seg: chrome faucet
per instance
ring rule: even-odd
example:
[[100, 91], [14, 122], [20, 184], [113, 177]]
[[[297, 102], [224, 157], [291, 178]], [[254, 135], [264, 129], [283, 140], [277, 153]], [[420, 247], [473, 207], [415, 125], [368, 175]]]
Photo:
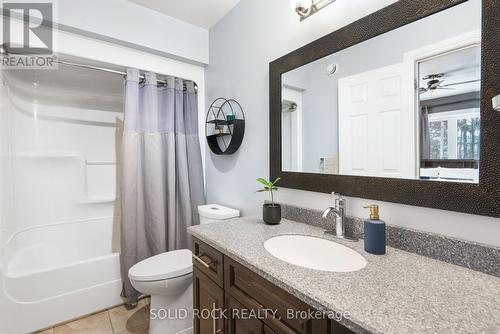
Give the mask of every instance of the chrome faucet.
[[333, 192], [332, 194], [334, 197], [334, 207], [329, 207], [323, 212], [322, 216], [325, 220], [331, 213], [335, 215], [335, 231], [327, 230], [325, 234], [333, 235], [334, 237], [342, 239], [348, 241], [357, 241], [357, 239], [348, 237], [345, 236], [345, 226], [344, 221], [345, 215], [346, 201], [341, 194], [337, 194]]

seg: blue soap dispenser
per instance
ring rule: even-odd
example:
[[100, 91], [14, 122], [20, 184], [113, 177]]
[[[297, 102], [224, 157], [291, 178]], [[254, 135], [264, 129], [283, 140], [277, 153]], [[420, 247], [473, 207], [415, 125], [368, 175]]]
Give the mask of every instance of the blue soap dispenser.
[[370, 208], [370, 218], [364, 221], [364, 247], [366, 252], [379, 255], [385, 254], [386, 250], [386, 239], [385, 222], [379, 219], [379, 209], [378, 205], [370, 205], [363, 208]]

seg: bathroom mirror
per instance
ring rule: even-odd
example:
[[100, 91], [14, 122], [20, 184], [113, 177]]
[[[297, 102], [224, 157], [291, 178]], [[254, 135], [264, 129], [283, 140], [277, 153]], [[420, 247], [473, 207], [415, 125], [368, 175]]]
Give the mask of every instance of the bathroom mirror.
[[448, 9], [286, 72], [282, 74], [282, 165], [284, 171], [430, 180], [435, 181], [479, 183], [480, 119], [479, 110], [481, 66], [480, 57], [481, 1], [470, 1]]
[[[498, 197], [492, 188], [485, 192], [491, 181], [497, 183], [494, 162], [498, 162], [498, 138], [492, 131], [492, 119], [498, 119], [492, 108], [491, 99], [498, 90], [498, 74], [495, 82], [491, 69], [500, 61], [492, 55], [498, 51], [498, 29], [494, 30], [495, 14], [500, 15], [497, 1], [486, 0], [419, 2], [402, 0], [270, 63], [271, 161], [271, 175], [283, 177], [282, 185], [302, 189], [327, 192], [336, 191], [356, 196], [495, 216], [499, 216]], [[472, 198], [489, 202], [482, 208], [473, 207]], [[459, 202], [450, 203], [449, 196], [455, 196]]]

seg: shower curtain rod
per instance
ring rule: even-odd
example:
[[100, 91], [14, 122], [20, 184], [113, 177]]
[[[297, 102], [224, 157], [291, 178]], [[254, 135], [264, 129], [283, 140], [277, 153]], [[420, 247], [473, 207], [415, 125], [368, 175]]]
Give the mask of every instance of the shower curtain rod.
[[[78, 63], [71, 62], [57, 59], [53, 60], [59, 64], [94, 70], [125, 76], [126, 76], [126, 72], [111, 69], [102, 67], [94, 66]], [[2, 50], [1, 54], [4, 55], [8, 55], [12, 53], [8, 51], [6, 47], [2, 45]], [[165, 80], [157, 79], [157, 83], [161, 85], [167, 85], [167, 81]], [[140, 74], [139, 79], [141, 80], [145, 80], [145, 76]], [[197, 91], [198, 87], [196, 83], [195, 84], [193, 81], [195, 90]], [[186, 88], [185, 84], [184, 86], [184, 90]], [[145, 71], [140, 71], [143, 72]]]
[[[125, 77], [126, 76], [126, 72], [116, 70], [112, 70], [112, 69], [94, 66], [77, 63], [60, 60], [55, 60], [57, 63], [70, 66], [94, 70], [101, 71], [109, 73], [121, 75]], [[163, 80], [157, 79], [157, 83], [161, 85], [167, 85], [167, 81]], [[145, 80], [145, 76], [140, 74], [139, 79], [141, 80]], [[198, 87], [197, 84], [193, 82], [196, 91]], [[184, 83], [184, 85], [184, 90], [186, 87]]]

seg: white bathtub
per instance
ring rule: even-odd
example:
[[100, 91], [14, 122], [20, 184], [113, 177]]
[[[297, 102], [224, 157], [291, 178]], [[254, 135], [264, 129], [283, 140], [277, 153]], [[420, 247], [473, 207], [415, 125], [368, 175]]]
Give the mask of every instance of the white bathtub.
[[0, 333], [27, 333], [120, 304], [121, 281], [120, 274], [119, 254], [111, 249], [113, 235], [117, 234], [113, 229], [113, 217], [105, 217], [97, 219], [76, 221], [33, 227], [17, 232], [8, 240], [5, 246], [0, 275], [2, 290], [0, 294], [0, 303], [4, 305], [5, 310], [0, 310]]

